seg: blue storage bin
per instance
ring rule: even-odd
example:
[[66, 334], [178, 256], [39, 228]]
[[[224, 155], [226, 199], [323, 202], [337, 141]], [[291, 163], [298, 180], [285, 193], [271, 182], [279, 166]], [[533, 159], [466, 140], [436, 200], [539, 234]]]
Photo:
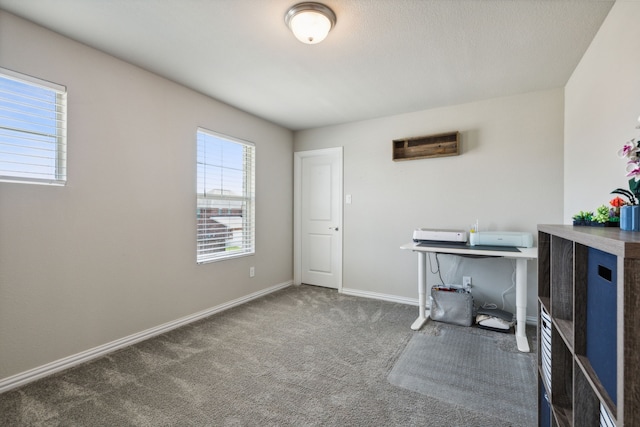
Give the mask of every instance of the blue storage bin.
[[538, 423], [539, 427], [552, 427], [551, 408], [549, 399], [545, 387], [541, 381], [539, 383], [539, 402], [540, 400]]
[[617, 404], [616, 398], [617, 380], [617, 285], [617, 256], [592, 248], [588, 249], [586, 337], [586, 355], [601, 383], [613, 401]]

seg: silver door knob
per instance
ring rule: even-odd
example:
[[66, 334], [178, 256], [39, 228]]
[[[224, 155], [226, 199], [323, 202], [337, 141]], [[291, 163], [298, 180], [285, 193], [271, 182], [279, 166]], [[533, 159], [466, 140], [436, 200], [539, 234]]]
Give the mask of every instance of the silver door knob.
[[332, 230], [339, 231], [339, 227], [329, 227], [330, 231], [332, 228]]

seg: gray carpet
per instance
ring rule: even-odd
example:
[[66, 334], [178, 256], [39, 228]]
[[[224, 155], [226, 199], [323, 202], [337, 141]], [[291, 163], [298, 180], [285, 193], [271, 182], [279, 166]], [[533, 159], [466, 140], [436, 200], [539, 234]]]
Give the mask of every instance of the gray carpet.
[[[523, 426], [536, 425], [537, 410], [536, 405], [537, 399], [536, 368], [534, 355], [518, 352], [508, 340], [514, 340], [513, 334], [505, 335], [473, 328], [459, 327], [442, 324], [433, 324], [425, 330], [429, 333], [419, 333], [414, 335], [389, 374], [389, 381], [393, 384], [435, 398], [444, 398], [449, 402], [491, 415], [502, 412], [504, 419], [514, 425]], [[504, 407], [510, 407], [511, 411], [505, 411]]]
[[430, 326], [418, 334], [408, 328], [416, 317], [417, 307], [343, 295], [332, 290], [308, 286], [288, 288], [85, 364], [0, 395], [0, 426], [389, 426], [523, 426], [509, 422], [513, 408], [509, 405], [501, 405], [491, 414], [475, 410], [470, 405], [452, 403], [445, 394], [434, 397], [391, 384], [387, 377], [413, 336], [428, 333]]

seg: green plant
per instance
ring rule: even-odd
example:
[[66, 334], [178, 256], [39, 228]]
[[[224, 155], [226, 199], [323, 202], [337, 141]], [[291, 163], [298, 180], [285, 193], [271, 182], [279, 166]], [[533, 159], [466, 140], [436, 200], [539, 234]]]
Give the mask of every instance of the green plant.
[[576, 221], [591, 221], [593, 216], [593, 212], [584, 211], [580, 211], [580, 212], [576, 214], [571, 218]]
[[610, 213], [610, 211], [608, 207], [604, 205], [600, 205], [596, 210], [596, 212], [594, 216], [593, 214], [592, 220], [599, 223], [605, 223], [609, 221]]

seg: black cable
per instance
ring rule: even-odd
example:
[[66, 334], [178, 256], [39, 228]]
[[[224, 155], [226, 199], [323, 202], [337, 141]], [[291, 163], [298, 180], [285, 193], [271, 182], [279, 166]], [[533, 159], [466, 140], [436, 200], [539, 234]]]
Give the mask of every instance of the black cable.
[[433, 275], [437, 273], [442, 285], [444, 285], [444, 282], [441, 276], [440, 264], [439, 263], [438, 253], [436, 251], [435, 256], [437, 269], [434, 272], [432, 268], [433, 264], [431, 260], [431, 254], [433, 253], [429, 253], [429, 259], [430, 271]]

